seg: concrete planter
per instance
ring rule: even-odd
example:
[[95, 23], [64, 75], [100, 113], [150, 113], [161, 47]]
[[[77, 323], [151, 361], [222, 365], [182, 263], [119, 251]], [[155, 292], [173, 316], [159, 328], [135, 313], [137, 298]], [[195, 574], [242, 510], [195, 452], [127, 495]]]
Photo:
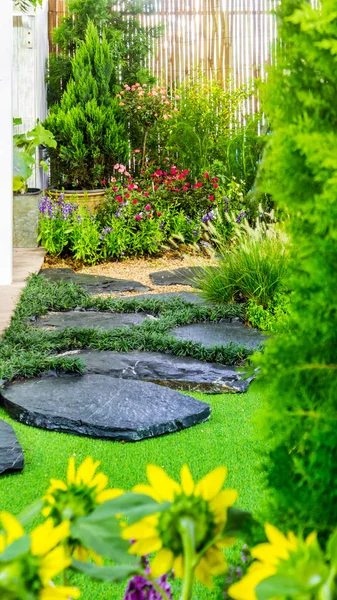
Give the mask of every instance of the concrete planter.
[[18, 248], [33, 248], [38, 247], [37, 238], [38, 234], [39, 212], [39, 205], [42, 195], [42, 191], [33, 189], [24, 194], [14, 194], [13, 201], [13, 247]]

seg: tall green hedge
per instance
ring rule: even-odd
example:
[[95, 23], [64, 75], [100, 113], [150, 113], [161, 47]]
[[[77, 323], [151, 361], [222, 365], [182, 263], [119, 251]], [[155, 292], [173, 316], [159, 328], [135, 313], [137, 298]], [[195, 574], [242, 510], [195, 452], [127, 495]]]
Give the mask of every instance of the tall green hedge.
[[271, 492], [267, 516], [283, 527], [296, 529], [313, 528], [323, 533], [337, 524], [337, 195], [337, 0], [322, 0], [320, 8], [313, 8], [308, 1], [282, 0], [278, 13], [279, 37], [275, 66], [271, 70], [265, 92], [264, 105], [272, 130], [264, 169], [268, 176], [268, 185], [278, 206], [290, 214], [288, 230], [292, 240], [292, 317], [280, 336], [270, 342], [264, 355], [258, 358], [262, 370], [260, 382], [265, 402], [263, 410], [261, 436], [267, 435], [269, 448], [264, 464], [265, 475]]
[[45, 123], [45, 127], [54, 133], [58, 148], [50, 150], [51, 166], [51, 180], [54, 185], [84, 189], [101, 187], [102, 180], [108, 181], [114, 172], [113, 164], [125, 161], [128, 155], [128, 143], [126, 130], [115, 95], [114, 48], [107, 40], [104, 35], [100, 38], [97, 28], [89, 22], [85, 42], [80, 42], [72, 63], [72, 76], [62, 97], [60, 104], [52, 107], [50, 114]]

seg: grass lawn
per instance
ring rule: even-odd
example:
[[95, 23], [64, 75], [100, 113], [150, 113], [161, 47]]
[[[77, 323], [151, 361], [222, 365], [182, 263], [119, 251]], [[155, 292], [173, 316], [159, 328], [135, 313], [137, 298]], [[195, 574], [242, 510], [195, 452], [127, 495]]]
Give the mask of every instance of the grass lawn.
[[[111, 486], [115, 486], [130, 489], [135, 483], [145, 482], [145, 468], [148, 463], [153, 462], [165, 468], [171, 476], [178, 477], [181, 466], [184, 462], [188, 463], [194, 477], [198, 479], [212, 469], [221, 464], [225, 464], [229, 470], [227, 485], [236, 488], [239, 492], [238, 507], [252, 511], [256, 510], [262, 498], [258, 472], [259, 458], [256, 452], [261, 443], [254, 431], [253, 417], [259, 405], [259, 399], [254, 391], [254, 384], [248, 393], [240, 395], [207, 396], [203, 394], [193, 394], [196, 398], [209, 402], [212, 406], [212, 416], [208, 422], [177, 433], [140, 442], [123, 444], [118, 442], [97, 440], [39, 430], [12, 422], [1, 409], [0, 417], [12, 423], [24, 450], [26, 463], [22, 474], [3, 476], [0, 480], [0, 507], [17, 514], [27, 505], [43, 494], [51, 477], [64, 479], [68, 457], [76, 454], [78, 465], [88, 454], [101, 461], [101, 468], [109, 477]], [[124, 585], [112, 588], [106, 584], [85, 581], [85, 587], [80, 577], [76, 577], [77, 583], [82, 589], [81, 600], [122, 600]], [[204, 600], [216, 597], [211, 591], [198, 586], [195, 595], [196, 599]]]

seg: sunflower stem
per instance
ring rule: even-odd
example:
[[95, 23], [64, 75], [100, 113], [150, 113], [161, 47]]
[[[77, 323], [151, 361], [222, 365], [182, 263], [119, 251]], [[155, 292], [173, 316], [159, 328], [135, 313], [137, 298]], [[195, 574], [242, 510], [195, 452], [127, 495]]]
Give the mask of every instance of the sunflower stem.
[[182, 593], [180, 600], [190, 600], [192, 597], [192, 592], [195, 574], [195, 546], [194, 523], [191, 519], [185, 518], [180, 520], [180, 530], [184, 552], [184, 576]]

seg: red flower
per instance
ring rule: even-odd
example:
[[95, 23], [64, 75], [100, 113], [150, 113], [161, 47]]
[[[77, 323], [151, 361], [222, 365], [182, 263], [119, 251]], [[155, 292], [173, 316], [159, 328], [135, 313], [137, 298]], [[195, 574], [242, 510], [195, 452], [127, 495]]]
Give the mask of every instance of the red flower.
[[149, 196], [149, 192], [144, 192], [144, 196], [147, 197]]
[[185, 185], [181, 188], [185, 191], [188, 191], [189, 187], [186, 185]]
[[125, 196], [127, 199], [130, 198], [130, 194], [128, 192]]
[[151, 207], [149, 204], [145, 206], [145, 210], [148, 211], [152, 210], [151, 209]]
[[106, 184], [106, 180], [104, 178], [101, 183], [103, 184], [101, 185], [105, 185]]
[[215, 176], [212, 180], [212, 182], [218, 182], [218, 178], [216, 177]]
[[137, 203], [138, 205], [138, 200], [137, 199], [133, 199], [132, 202], [132, 204], [136, 205]]
[[135, 216], [136, 221], [140, 221], [142, 217], [141, 218], [141, 214], [140, 216], [139, 214]]
[[188, 169], [184, 169], [182, 172], [183, 175], [187, 175], [189, 172], [189, 170]]
[[120, 196], [116, 196], [116, 201], [119, 202], [123, 202], [123, 198]]
[[134, 189], [135, 187], [135, 185], [134, 184], [130, 184], [127, 189], [130, 191]]
[[209, 200], [213, 201], [214, 200], [214, 196], [212, 195], [210, 195], [209, 198]]
[[218, 188], [219, 187], [218, 183], [214, 183], [213, 186], [214, 188]]
[[162, 212], [157, 212], [157, 216], [160, 217], [162, 214]]
[[115, 192], [119, 191], [118, 190], [118, 187], [114, 187], [113, 190]]
[[210, 173], [206, 172], [204, 173], [204, 177], [208, 179], [209, 178], [209, 174]]
[[157, 190], [159, 186], [157, 184], [155, 187], [154, 185], [154, 190]]

